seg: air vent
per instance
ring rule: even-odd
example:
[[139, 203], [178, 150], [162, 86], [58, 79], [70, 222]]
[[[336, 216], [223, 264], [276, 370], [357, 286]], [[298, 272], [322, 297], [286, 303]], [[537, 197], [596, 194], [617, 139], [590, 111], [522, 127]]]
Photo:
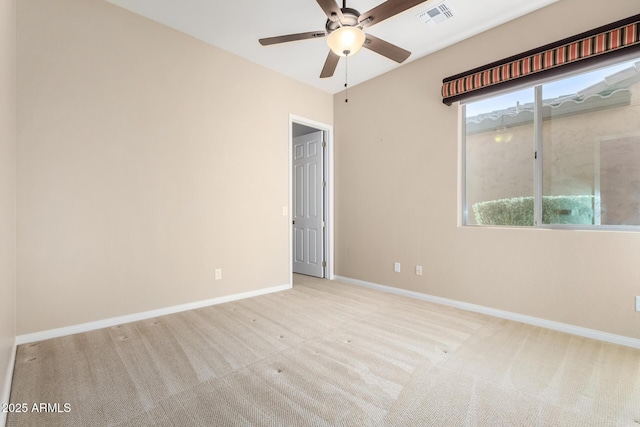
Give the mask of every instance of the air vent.
[[429, 26], [441, 23], [454, 16], [452, 9], [444, 3], [441, 3], [436, 6], [419, 13], [416, 17]]

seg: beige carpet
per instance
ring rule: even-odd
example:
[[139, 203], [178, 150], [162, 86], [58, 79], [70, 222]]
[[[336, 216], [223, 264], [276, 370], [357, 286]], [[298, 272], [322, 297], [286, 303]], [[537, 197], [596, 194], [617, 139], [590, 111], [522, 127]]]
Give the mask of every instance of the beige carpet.
[[[640, 426], [640, 351], [345, 284], [297, 276], [292, 290], [22, 346], [18, 350], [10, 402], [28, 404], [29, 413], [9, 413], [7, 426], [474, 426]], [[62, 412], [68, 403], [68, 413], [32, 412], [33, 403], [58, 403]]]

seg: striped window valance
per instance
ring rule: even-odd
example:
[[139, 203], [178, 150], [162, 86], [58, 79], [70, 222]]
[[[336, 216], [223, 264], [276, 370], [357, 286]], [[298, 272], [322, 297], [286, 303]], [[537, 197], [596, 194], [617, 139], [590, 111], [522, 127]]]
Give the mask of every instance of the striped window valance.
[[549, 77], [554, 73], [559, 74], [571, 71], [576, 68], [592, 65], [597, 61], [608, 60], [616, 55], [620, 56], [640, 52], [640, 14], [572, 37], [453, 76], [444, 79], [442, 89], [443, 102], [448, 105], [474, 96], [487, 94], [536, 79]]

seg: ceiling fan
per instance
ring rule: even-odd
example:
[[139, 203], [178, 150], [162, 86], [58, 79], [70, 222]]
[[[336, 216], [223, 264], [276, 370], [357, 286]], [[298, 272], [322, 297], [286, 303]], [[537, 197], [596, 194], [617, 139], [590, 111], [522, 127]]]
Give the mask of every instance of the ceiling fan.
[[356, 53], [362, 46], [394, 61], [401, 63], [409, 57], [411, 52], [369, 34], [365, 34], [363, 30], [428, 0], [388, 0], [361, 15], [357, 10], [346, 7], [346, 0], [344, 0], [342, 9], [334, 0], [316, 0], [328, 18], [325, 25], [325, 30], [285, 35], [260, 39], [259, 43], [264, 46], [300, 40], [319, 38], [328, 36], [327, 42], [331, 50], [330, 50], [319, 78], [332, 77], [341, 56], [350, 56]]

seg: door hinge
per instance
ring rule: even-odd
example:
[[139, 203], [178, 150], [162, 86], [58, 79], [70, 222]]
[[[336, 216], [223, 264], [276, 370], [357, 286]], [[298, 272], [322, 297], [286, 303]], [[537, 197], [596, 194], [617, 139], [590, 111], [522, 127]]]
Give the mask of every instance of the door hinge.
[[322, 263], [322, 267], [326, 267], [327, 265], [326, 261], [323, 261]]
[[537, 151], [535, 151], [534, 154], [534, 159], [537, 159]]
[[322, 182], [322, 187], [325, 188], [326, 188], [327, 184], [327, 182], [325, 181]]
[[326, 148], [327, 145], [326, 142], [323, 141], [322, 144], [322, 148]]
[[322, 227], [325, 227], [325, 221], [322, 221]]

